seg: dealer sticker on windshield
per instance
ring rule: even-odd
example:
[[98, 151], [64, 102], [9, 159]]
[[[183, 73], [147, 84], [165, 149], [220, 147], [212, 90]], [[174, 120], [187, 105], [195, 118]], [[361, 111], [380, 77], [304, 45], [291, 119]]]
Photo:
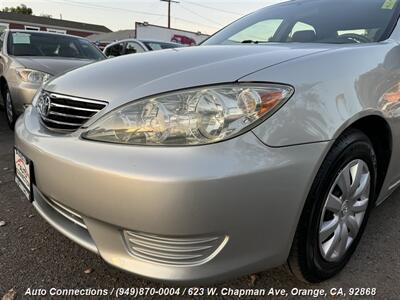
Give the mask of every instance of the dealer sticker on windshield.
[[31, 167], [29, 159], [26, 158], [19, 150], [15, 149], [14, 148], [15, 166], [15, 181], [19, 187], [28, 199], [29, 200], [31, 200]]
[[17, 32], [12, 34], [13, 42], [15, 44], [28, 44], [28, 46], [31, 42], [30, 41], [31, 35], [26, 33], [23, 33]]
[[393, 9], [395, 6], [397, 2], [397, 0], [385, 0], [384, 5], [383, 3], [382, 9]]

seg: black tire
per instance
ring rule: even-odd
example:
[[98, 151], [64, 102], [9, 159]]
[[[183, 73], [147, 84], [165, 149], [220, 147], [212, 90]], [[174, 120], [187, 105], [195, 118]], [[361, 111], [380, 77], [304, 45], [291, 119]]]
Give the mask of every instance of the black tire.
[[[13, 103], [10, 92], [7, 85], [5, 85], [3, 92], [4, 109], [6, 120], [8, 125], [11, 130], [14, 130], [15, 124], [17, 119], [17, 115], [14, 108]], [[7, 98], [9, 95], [11, 102], [11, 120], [10, 117], [9, 112], [9, 108], [7, 104]]]
[[[371, 141], [361, 130], [351, 129], [345, 132], [336, 141], [319, 170], [315, 179], [305, 204], [295, 236], [290, 254], [287, 262], [290, 270], [296, 277], [302, 281], [313, 283], [320, 282], [331, 278], [340, 272], [345, 266], [354, 252], [360, 240], [368, 220], [369, 213], [375, 202], [375, 191], [376, 185], [377, 163], [376, 156]], [[346, 165], [356, 159], [362, 159], [367, 165], [370, 172], [370, 189], [368, 206], [357, 235], [353, 242], [340, 260], [333, 262], [325, 260], [321, 254], [319, 243], [319, 227], [323, 206], [330, 190], [337, 176]]]

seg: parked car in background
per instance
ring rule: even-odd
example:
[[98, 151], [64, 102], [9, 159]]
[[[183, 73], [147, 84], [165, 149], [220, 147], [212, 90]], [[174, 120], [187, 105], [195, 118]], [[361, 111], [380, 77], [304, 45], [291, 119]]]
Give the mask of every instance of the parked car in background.
[[107, 46], [102, 52], [108, 57], [115, 57], [123, 55], [140, 53], [144, 52], [160, 50], [183, 47], [183, 45], [175, 43], [158, 41], [146, 40], [127, 39], [125, 40], [118, 41]]
[[38, 32], [14, 30], [7, 30], [0, 36], [0, 86], [2, 101], [0, 101], [4, 106], [8, 124], [12, 129], [18, 116], [23, 113], [26, 106], [30, 105], [37, 90], [43, 83], [52, 77], [87, 64], [97, 61], [105, 59], [105, 57], [101, 51], [89, 41], [85, 39], [69, 35], [43, 32]]
[[194, 46], [196, 45], [196, 41], [193, 39], [189, 37], [182, 35], [174, 35], [171, 40], [171, 42], [173, 42], [188, 46]]
[[16, 181], [41, 215], [62, 233], [84, 247], [102, 256], [108, 263], [121, 269], [159, 280], [188, 283], [217, 281], [286, 264], [293, 274], [303, 281], [318, 282], [331, 278], [343, 269], [356, 249], [363, 234], [371, 210], [390, 196], [400, 185], [400, 26], [400, 1], [380, 0], [295, 0], [271, 6], [249, 15], [228, 26], [197, 47], [189, 47], [107, 60], [72, 71], [47, 83], [17, 123], [15, 133]]

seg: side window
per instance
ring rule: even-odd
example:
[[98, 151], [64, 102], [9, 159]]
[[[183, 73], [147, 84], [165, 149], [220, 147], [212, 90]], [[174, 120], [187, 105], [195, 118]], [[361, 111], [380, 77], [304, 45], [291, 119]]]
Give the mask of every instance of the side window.
[[124, 44], [125, 43], [119, 43], [107, 48], [105, 52], [106, 56], [109, 57], [115, 57], [119, 56], [123, 54]]
[[161, 44], [157, 43], [146, 43], [146, 46], [152, 50], [153, 51], [157, 50], [161, 50], [162, 48]]
[[297, 22], [293, 27], [291, 32], [290, 33], [288, 38], [287, 41], [291, 42], [310, 42], [314, 40], [316, 40], [316, 31], [314, 27], [306, 23], [301, 22]]
[[126, 47], [125, 54], [134, 54], [144, 52], [144, 50], [138, 43], [134, 42], [127, 42]]
[[236, 34], [229, 38], [229, 42], [241, 43], [245, 41], [260, 42], [269, 42], [273, 37], [281, 24], [283, 20], [275, 19], [270, 19], [272, 20], [267, 20], [259, 22], [251, 26]]

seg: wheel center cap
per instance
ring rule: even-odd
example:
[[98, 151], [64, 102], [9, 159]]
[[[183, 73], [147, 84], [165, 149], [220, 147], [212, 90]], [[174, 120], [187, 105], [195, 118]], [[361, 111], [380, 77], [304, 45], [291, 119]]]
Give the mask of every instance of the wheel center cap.
[[348, 214], [349, 210], [349, 203], [347, 199], [346, 202], [345, 200], [341, 208], [341, 213], [344, 215]]

